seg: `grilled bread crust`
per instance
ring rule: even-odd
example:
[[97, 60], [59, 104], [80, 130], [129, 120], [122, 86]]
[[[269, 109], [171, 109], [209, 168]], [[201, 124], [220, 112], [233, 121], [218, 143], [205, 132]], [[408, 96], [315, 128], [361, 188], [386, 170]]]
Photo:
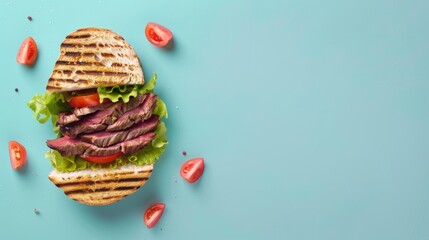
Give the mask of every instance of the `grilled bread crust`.
[[123, 37], [112, 31], [107, 29], [97, 28], [83, 28], [69, 34], [62, 43], [60, 47], [60, 55], [56, 62], [51, 76], [45, 89], [50, 92], [56, 92], [80, 90], [94, 88], [101, 86], [144, 84], [144, 78], [142, 69], [137, 55], [131, 46], [125, 41]]
[[50, 173], [49, 178], [57, 187], [61, 188], [68, 197], [76, 201], [89, 205], [98, 206], [110, 204], [114, 203], [133, 193], [143, 185], [144, 185], [149, 178], [153, 169], [153, 165], [147, 165], [139, 166], [131, 164], [128, 164], [116, 169], [106, 169], [90, 170], [90, 169], [67, 173], [59, 172], [55, 169]]

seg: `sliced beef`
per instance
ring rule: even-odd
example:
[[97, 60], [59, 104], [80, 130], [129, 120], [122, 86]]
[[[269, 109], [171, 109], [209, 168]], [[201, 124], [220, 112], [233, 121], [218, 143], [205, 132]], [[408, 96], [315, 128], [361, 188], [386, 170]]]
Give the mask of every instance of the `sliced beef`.
[[137, 137], [133, 139], [118, 143], [114, 145], [105, 148], [101, 148], [91, 144], [90, 143], [91, 147], [87, 148], [85, 152], [79, 156], [82, 156], [80, 157], [99, 156], [104, 156], [111, 155], [116, 153], [121, 152], [124, 154], [130, 154], [135, 152], [143, 148], [144, 147], [153, 140], [156, 134], [154, 132], [150, 132], [145, 134], [144, 134]]
[[80, 117], [93, 113], [97, 111], [105, 109], [112, 105], [114, 103], [108, 102], [110, 103], [105, 103], [94, 106], [88, 107], [79, 108], [75, 108], [72, 114], [79, 118]]
[[75, 114], [71, 113], [68, 113], [63, 112], [59, 113], [59, 118], [57, 122], [57, 124], [61, 126], [62, 125], [66, 125], [71, 123], [76, 122], [80, 120]]
[[137, 96], [130, 99], [127, 103], [122, 105], [122, 113], [124, 113], [130, 111], [134, 109], [143, 103], [146, 98], [148, 95], [146, 94], [144, 95], [137, 95]]
[[155, 138], [156, 134], [153, 132], [148, 132], [150, 133], [143, 134], [136, 138], [120, 143], [121, 147], [121, 152], [125, 154], [131, 154], [140, 150], [146, 146], [148, 144]]
[[106, 125], [115, 121], [119, 115], [117, 112], [117, 108], [120, 107], [119, 104], [114, 104], [108, 108], [97, 112], [86, 117], [77, 122], [64, 126], [60, 126], [60, 130], [62, 133], [71, 137], [75, 137], [82, 133], [87, 133], [104, 130], [108, 126]]
[[151, 116], [153, 111], [156, 106], [156, 102], [158, 97], [154, 94], [150, 93], [145, 99], [143, 103], [134, 109], [125, 113], [121, 116], [120, 116], [118, 120], [113, 123], [106, 128], [106, 131], [117, 131], [126, 129], [133, 125], [135, 123], [137, 123], [143, 121], [147, 119]]
[[88, 145], [90, 145], [82, 154], [78, 154], [82, 157], [99, 156], [106, 156], [115, 154], [121, 151], [121, 144], [116, 144], [105, 148], [101, 148], [91, 144]]
[[151, 131], [155, 130], [158, 123], [159, 117], [158, 115], [153, 115], [151, 118], [143, 122], [134, 125], [130, 128], [126, 130], [122, 131], [118, 131], [110, 132], [102, 131], [93, 133], [85, 134], [80, 135], [80, 139], [85, 142], [94, 144], [99, 147], [105, 147], [113, 145], [117, 143], [133, 139], [141, 135]]
[[56, 150], [61, 153], [60, 154], [64, 156], [77, 155], [83, 154], [90, 146], [91, 144], [87, 143], [75, 138], [71, 138], [66, 136], [67, 137], [64, 137], [52, 140], [49, 140], [46, 142], [48, 147], [52, 149]]
[[75, 108], [73, 112], [71, 113], [61, 113], [59, 114], [59, 118], [57, 122], [57, 124], [61, 126], [63, 125], [67, 125], [71, 123], [79, 121], [81, 117], [95, 112], [106, 108], [113, 104], [114, 103], [106, 103], [95, 106], [80, 108]]
[[82, 117], [80, 120], [64, 126], [60, 125], [60, 129], [63, 134], [73, 137], [75, 137], [82, 133], [89, 133], [99, 131], [106, 129], [108, 125], [113, 123], [126, 111], [132, 110], [143, 103], [146, 96], [144, 95], [139, 95], [133, 99], [132, 97], [128, 103], [119, 102], [111, 104], [106, 108], [100, 109], [96, 112]]
[[141, 149], [145, 146], [152, 141], [155, 136], [155, 132], [150, 132], [139, 136], [133, 139], [122, 142], [105, 148], [101, 148], [89, 143], [84, 142], [76, 138], [64, 137], [52, 140], [47, 140], [47, 145], [51, 148], [58, 151], [61, 155], [65, 156], [78, 155], [82, 157], [97, 156], [104, 156], [111, 155], [116, 153], [121, 152], [125, 154], [130, 154], [135, 152]]

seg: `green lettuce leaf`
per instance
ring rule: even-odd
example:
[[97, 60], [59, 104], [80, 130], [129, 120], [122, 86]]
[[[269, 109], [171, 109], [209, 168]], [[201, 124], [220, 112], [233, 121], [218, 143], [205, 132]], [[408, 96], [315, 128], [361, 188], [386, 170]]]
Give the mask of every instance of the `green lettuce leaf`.
[[160, 119], [163, 118], [168, 118], [168, 111], [165, 103], [159, 98], [157, 100], [156, 106], [153, 112], [153, 114], [159, 115]]
[[36, 94], [27, 104], [34, 113], [33, 116], [38, 121], [43, 124], [43, 123], [47, 122], [49, 118], [53, 115], [58, 116], [58, 113], [64, 111], [69, 111], [70, 109], [69, 105], [68, 105], [66, 100], [67, 96], [61, 93], [46, 93], [42, 95]]
[[109, 87], [103, 86], [97, 87], [97, 91], [100, 97], [100, 103], [105, 99], [109, 99], [113, 102], [118, 102], [121, 98], [124, 103], [129, 101], [130, 97], [135, 97], [140, 94], [151, 93], [155, 87], [156, 83], [157, 75], [155, 72], [153, 76], [145, 85], [131, 85], [117, 86], [119, 85]]
[[151, 144], [154, 148], [161, 148], [168, 143], [167, 140], [167, 133], [166, 135], [167, 130], [165, 125], [164, 122], [161, 121], [158, 125], [156, 131], [155, 130], [156, 135]]
[[51, 150], [47, 152], [45, 156], [49, 159], [51, 163], [55, 168], [56, 169], [61, 172], [68, 172], [86, 169], [86, 168], [90, 167], [91, 163], [88, 162], [79, 158], [80, 157], [70, 156], [71, 157], [61, 156], [60, 152], [53, 150]]

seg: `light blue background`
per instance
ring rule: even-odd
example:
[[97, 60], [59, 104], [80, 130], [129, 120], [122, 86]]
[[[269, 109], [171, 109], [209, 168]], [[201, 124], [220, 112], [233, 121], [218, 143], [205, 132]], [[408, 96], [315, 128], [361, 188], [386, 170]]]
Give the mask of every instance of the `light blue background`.
[[[0, 239], [304, 239], [429, 239], [429, 2], [425, 0], [303, 1], [299, 0], [259, 1], [232, 0], [214, 1], [181, 0], [131, 1], [1, 1], [0, 6], [0, 82], [1, 121], [0, 131]], [[67, 34], [79, 28], [89, 26], [110, 28], [120, 34], [136, 49], [148, 79], [155, 71], [160, 75], [156, 92], [167, 102], [171, 115], [167, 122], [170, 143], [147, 185], [133, 195], [114, 205], [102, 207], [89, 207], [70, 200], [46, 178], [52, 168], [43, 155], [47, 150], [45, 140], [55, 137], [50, 126], [37, 124], [25, 103], [36, 93], [42, 93], [59, 52], [59, 45]], [[153, 47], [145, 38], [144, 27], [150, 20], [169, 27], [174, 34], [175, 46], [169, 51]], [[178, 174], [180, 166], [186, 159], [200, 156], [206, 158], [206, 170], [201, 180], [193, 186], [184, 182]], [[37, 42], [40, 50], [36, 65], [32, 69], [16, 64], [15, 57], [21, 41], [31, 35]], [[28, 149], [28, 166], [22, 171], [12, 171], [9, 162], [7, 142], [12, 139], [22, 142]], [[142, 214], [146, 207], [156, 201], [166, 202], [166, 211], [156, 227], [148, 230], [143, 224]], [[33, 213], [33, 208], [40, 209], [40, 216]], [[182, 149], [189, 153], [186, 157], [181, 156]]]

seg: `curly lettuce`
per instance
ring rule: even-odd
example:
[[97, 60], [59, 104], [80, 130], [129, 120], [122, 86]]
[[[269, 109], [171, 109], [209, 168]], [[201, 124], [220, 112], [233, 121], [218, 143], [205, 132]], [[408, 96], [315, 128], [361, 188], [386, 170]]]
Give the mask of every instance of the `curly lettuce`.
[[110, 87], [103, 86], [99, 86], [97, 89], [100, 99], [101, 103], [104, 99], [108, 99], [114, 102], [118, 102], [121, 98], [124, 103], [129, 101], [131, 97], [135, 97], [140, 94], [144, 94], [153, 92], [156, 84], [157, 75], [155, 72], [153, 76], [145, 85], [139, 85], [109, 86]]
[[46, 93], [41, 95], [37, 94], [30, 100], [27, 104], [34, 113], [33, 116], [38, 122], [43, 124], [47, 122], [50, 117], [53, 124], [53, 131], [57, 134], [59, 133], [59, 129], [56, 125], [57, 119], [58, 121], [58, 116], [59, 112], [70, 111], [70, 107], [67, 102], [69, 95], [60, 93]]

